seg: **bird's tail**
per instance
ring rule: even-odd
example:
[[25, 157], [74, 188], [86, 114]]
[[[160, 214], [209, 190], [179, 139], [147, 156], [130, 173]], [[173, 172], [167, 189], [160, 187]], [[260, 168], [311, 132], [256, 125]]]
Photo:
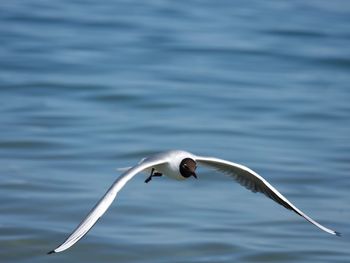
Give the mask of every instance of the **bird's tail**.
[[124, 167], [122, 168], [117, 168], [115, 169], [119, 172], [125, 172], [132, 168], [133, 167]]

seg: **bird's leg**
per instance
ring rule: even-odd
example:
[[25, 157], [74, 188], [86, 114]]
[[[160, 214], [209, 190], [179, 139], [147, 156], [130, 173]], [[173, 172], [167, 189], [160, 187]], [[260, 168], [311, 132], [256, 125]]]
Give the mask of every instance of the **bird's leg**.
[[146, 178], [145, 182], [146, 184], [150, 181], [152, 180], [153, 172], [154, 172], [154, 168], [152, 168], [151, 174]]
[[153, 174], [153, 173], [155, 169], [153, 168], [152, 168], [150, 176], [147, 178], [146, 177], [145, 183], [149, 183], [147, 182], [151, 181]]
[[162, 176], [162, 174], [158, 172], [155, 172], [154, 174], [154, 170], [156, 169], [152, 168], [150, 176], [145, 180], [145, 183], [149, 183], [147, 182], [151, 181], [152, 177], [157, 176]]

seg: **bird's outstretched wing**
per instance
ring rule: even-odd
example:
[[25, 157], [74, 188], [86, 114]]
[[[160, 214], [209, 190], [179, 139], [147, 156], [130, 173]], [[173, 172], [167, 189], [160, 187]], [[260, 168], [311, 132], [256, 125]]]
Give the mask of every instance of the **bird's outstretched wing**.
[[168, 162], [164, 159], [144, 159], [141, 163], [131, 168], [121, 175], [112, 185], [105, 194], [93, 208], [86, 217], [77, 227], [64, 242], [55, 249], [47, 253], [49, 254], [57, 252], [61, 252], [69, 248], [81, 239], [94, 225], [98, 220], [106, 211], [109, 207], [115, 198], [117, 194], [128, 181], [132, 178], [138, 173], [143, 171], [153, 166], [154, 166]]
[[296, 207], [285, 197], [276, 189], [261, 176], [252, 170], [245, 166], [217, 158], [197, 156], [196, 161], [200, 164], [216, 169], [231, 176], [240, 184], [253, 192], [258, 192], [262, 193], [276, 202], [288, 209], [293, 211], [311, 223], [315, 225], [322, 230], [328, 233], [335, 235], [340, 236], [340, 233], [325, 227], [320, 224], [311, 218], [301, 211]]

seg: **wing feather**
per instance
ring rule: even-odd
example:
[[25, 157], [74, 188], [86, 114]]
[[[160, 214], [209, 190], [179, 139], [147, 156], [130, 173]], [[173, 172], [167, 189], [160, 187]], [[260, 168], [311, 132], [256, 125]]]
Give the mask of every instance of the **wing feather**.
[[166, 160], [158, 159], [145, 159], [139, 164], [131, 168], [121, 175], [112, 185], [104, 195], [99, 201], [92, 209], [85, 218], [68, 237], [64, 242], [55, 249], [49, 252], [48, 254], [57, 252], [61, 252], [71, 247], [77, 242], [96, 224], [99, 219], [107, 210], [114, 200], [117, 194], [128, 181], [132, 178], [138, 173], [144, 170], [153, 166], [161, 164], [166, 162]]
[[215, 169], [231, 176], [240, 184], [253, 192], [258, 192], [262, 193], [269, 198], [288, 209], [293, 211], [302, 217], [322, 230], [331, 234], [340, 236], [340, 233], [325, 227], [314, 220], [308, 216], [296, 207], [285, 197], [276, 189], [261, 176], [249, 168], [242, 165], [224, 160], [218, 158], [206, 157], [197, 156], [196, 161], [201, 164]]

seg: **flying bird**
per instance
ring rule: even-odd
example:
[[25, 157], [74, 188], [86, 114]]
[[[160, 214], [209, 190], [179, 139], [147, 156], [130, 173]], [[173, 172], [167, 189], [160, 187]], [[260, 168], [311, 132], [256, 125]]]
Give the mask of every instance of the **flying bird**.
[[148, 183], [153, 177], [165, 175], [173, 179], [182, 180], [192, 177], [197, 178], [196, 170], [197, 165], [201, 165], [218, 170], [230, 176], [240, 184], [253, 192], [260, 192], [286, 208], [293, 211], [322, 230], [333, 235], [341, 236], [339, 232], [330, 229], [320, 224], [305, 214], [295, 206], [275, 188], [261, 176], [249, 168], [240, 164], [217, 158], [211, 157], [198, 156], [188, 152], [179, 150], [174, 150], [156, 154], [142, 159], [137, 165], [125, 169], [125, 172], [120, 175], [107, 191], [103, 197], [99, 201], [92, 209], [85, 218], [68, 237], [64, 242], [55, 249], [47, 253], [49, 254], [61, 252], [71, 247], [83, 237], [94, 225], [110, 206], [117, 195], [127, 182], [140, 172], [146, 172], [150, 173], [149, 177], [144, 181]]

